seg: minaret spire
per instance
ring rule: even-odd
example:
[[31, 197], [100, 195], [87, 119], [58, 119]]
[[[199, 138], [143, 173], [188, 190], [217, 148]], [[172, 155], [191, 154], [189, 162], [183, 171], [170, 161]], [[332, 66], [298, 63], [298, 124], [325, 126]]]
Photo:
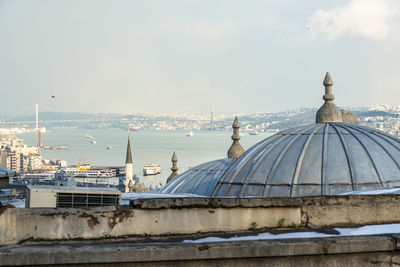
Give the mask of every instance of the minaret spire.
[[244, 151], [243, 147], [241, 146], [239, 142], [240, 138], [239, 132], [240, 126], [237, 116], [236, 116], [232, 126], [233, 130], [233, 134], [231, 138], [232, 138], [233, 142], [231, 146], [228, 151], [228, 158], [236, 158], [240, 156]]
[[168, 183], [172, 180], [177, 176], [178, 176], [178, 172], [176, 171], [178, 171], [177, 162], [178, 161], [177, 156], [175, 152], [173, 152], [173, 155], [171, 159], [172, 163], [172, 167], [171, 170], [172, 172], [170, 176], [168, 177], [167, 182]]
[[123, 183], [125, 187], [125, 192], [129, 192], [131, 191], [130, 188], [133, 187], [134, 183], [135, 183], [133, 179], [133, 164], [131, 151], [130, 140], [130, 136], [128, 136], [127, 150], [126, 154], [125, 171], [125, 180]]
[[128, 136], [127, 150], [126, 155], [126, 162], [124, 163], [133, 163], [132, 158], [131, 150], [130, 141], [130, 136]]

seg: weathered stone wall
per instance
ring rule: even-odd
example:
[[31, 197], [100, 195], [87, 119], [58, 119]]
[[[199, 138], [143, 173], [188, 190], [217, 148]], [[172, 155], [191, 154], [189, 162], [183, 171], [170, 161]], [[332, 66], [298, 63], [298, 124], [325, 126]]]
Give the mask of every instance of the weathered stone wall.
[[307, 227], [311, 228], [345, 226], [349, 227], [361, 225], [400, 222], [400, 196], [394, 195], [374, 195], [370, 196], [343, 196], [321, 197], [265, 199], [214, 199], [192, 198], [160, 199], [144, 199], [132, 201], [130, 206], [87, 209], [26, 209], [4, 208], [0, 210], [0, 245], [15, 244], [30, 240], [61, 240], [117, 238], [131, 236], [150, 236], [192, 234], [215, 232], [239, 232], [258, 229], [284, 227]]
[[51, 265], [68, 266], [74, 265], [87, 266], [294, 266], [375, 266], [400, 266], [400, 249], [398, 245], [399, 237], [395, 235], [379, 235], [377, 236], [335, 237], [325, 238], [303, 238], [280, 240], [243, 241], [200, 243], [167, 242], [147, 243], [121, 242], [66, 242], [57, 245], [49, 244], [0, 247], [0, 265], [10, 266], [15, 265], [24, 265], [47, 266]]

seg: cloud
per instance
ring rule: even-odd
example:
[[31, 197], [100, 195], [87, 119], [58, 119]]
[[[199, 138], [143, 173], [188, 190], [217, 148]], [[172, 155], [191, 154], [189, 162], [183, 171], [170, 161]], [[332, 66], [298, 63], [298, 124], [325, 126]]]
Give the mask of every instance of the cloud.
[[346, 35], [355, 36], [361, 36], [377, 40], [381, 40], [386, 38], [391, 30], [393, 20], [399, 8], [400, 4], [399, 2], [388, 0], [351, 0], [347, 5], [341, 6], [328, 10], [316, 10], [313, 14], [310, 21], [311, 27], [311, 36], [315, 38], [322, 37], [331, 40], [339, 38]]

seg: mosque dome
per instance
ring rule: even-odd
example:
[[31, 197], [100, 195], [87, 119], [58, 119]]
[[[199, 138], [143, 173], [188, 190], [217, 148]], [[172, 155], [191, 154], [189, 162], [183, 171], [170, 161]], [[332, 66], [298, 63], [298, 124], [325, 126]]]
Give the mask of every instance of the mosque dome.
[[163, 187], [158, 191], [161, 193], [180, 194], [187, 193], [205, 196], [211, 196], [220, 180], [221, 176], [225, 173], [229, 166], [232, 164], [233, 160], [232, 158], [225, 158], [204, 163], [192, 168], [180, 175], [179, 175], [169, 182]]
[[232, 165], [221, 178], [211, 197], [290, 197], [320, 195], [331, 195], [351, 191], [372, 188], [380, 188], [400, 186], [400, 140], [396, 138], [371, 128], [341, 122], [336, 123], [328, 122], [298, 127], [278, 133], [260, 142], [249, 149], [239, 158]]
[[[328, 72], [324, 80], [325, 91], [324, 104], [317, 112], [315, 124], [301, 126], [280, 132], [263, 140], [234, 158], [219, 160], [203, 164], [177, 177], [163, 188], [162, 193], [189, 193], [212, 197], [234, 197], [238, 198], [253, 197], [293, 197], [323, 195], [332, 195], [365, 189], [400, 187], [400, 139], [372, 128], [358, 125], [358, 120], [349, 112], [339, 109], [333, 102], [332, 86], [333, 82]], [[238, 136], [238, 126], [232, 138]]]

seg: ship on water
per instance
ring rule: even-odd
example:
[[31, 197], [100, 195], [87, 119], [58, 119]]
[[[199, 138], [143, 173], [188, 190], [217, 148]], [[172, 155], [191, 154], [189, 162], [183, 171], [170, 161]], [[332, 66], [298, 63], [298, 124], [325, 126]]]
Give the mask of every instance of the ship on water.
[[151, 157], [150, 162], [150, 163], [144, 165], [143, 172], [143, 173], [145, 176], [150, 175], [156, 175], [160, 173], [161, 173], [161, 166], [158, 164], [154, 164]]
[[133, 126], [135, 125], [129, 124], [127, 128], [124, 129], [127, 131], [138, 131], [141, 129], [138, 127]]
[[188, 137], [192, 137], [194, 135], [192, 131], [191, 130], [185, 135]]
[[63, 170], [67, 173], [71, 173], [75, 177], [88, 177], [86, 178], [95, 177], [100, 177], [104, 178], [115, 177], [116, 175], [116, 170], [114, 169], [96, 168], [92, 168], [89, 164], [85, 164], [83, 159], [80, 159], [77, 164], [76, 167], [68, 167]]
[[259, 132], [255, 130], [251, 131], [250, 130], [249, 135], [259, 135]]
[[61, 146], [44, 146], [44, 149], [47, 150], [66, 150], [67, 148], [67, 146], [63, 145]]
[[101, 178], [109, 178], [114, 177], [116, 176], [116, 172], [115, 169], [96, 169], [82, 170], [74, 169], [68, 168], [70, 169], [66, 169], [66, 173], [73, 173], [71, 174], [75, 177], [83, 177], [92, 178], [96, 177]]

